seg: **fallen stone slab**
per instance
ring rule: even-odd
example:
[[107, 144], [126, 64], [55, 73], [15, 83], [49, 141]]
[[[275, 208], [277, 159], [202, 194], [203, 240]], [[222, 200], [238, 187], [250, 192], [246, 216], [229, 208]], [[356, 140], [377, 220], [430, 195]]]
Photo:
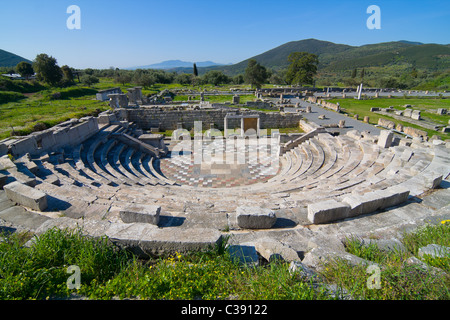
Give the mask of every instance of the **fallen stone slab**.
[[429, 245], [422, 247], [419, 248], [418, 253], [419, 257], [424, 257], [424, 255], [428, 255], [434, 258], [439, 257], [441, 258], [450, 256], [450, 247], [438, 245], [436, 244], [429, 244]]
[[236, 209], [237, 218], [236, 216], [238, 227], [246, 229], [268, 229], [272, 227], [276, 222], [277, 218], [275, 212], [270, 209], [266, 208], [255, 207], [249, 206], [241, 206]]
[[258, 240], [254, 245], [257, 252], [264, 258], [268, 261], [271, 262], [275, 260], [283, 260], [288, 262], [295, 261], [299, 261], [300, 259], [296, 251], [290, 247], [274, 239], [268, 238], [264, 238]]
[[316, 224], [321, 224], [326, 223], [337, 220], [344, 219], [348, 217], [350, 212], [350, 206], [346, 203], [339, 202], [335, 200], [331, 199], [308, 205], [308, 218], [311, 223]]
[[16, 181], [11, 183], [4, 186], [4, 189], [8, 198], [16, 203], [37, 211], [44, 211], [47, 207], [47, 195], [41, 191], [35, 189]]
[[123, 222], [128, 223], [147, 223], [157, 225], [160, 219], [160, 214], [161, 208], [160, 206], [140, 204], [132, 204], [125, 208], [120, 211], [120, 216]]

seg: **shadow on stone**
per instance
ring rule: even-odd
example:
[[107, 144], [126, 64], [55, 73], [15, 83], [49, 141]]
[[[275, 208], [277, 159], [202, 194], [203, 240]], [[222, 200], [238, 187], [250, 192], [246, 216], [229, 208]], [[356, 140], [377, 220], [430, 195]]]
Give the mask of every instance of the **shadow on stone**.
[[449, 189], [450, 187], [450, 182], [445, 180], [443, 180], [440, 185], [440, 188], [443, 189]]
[[166, 228], [167, 227], [178, 227], [182, 225], [186, 219], [185, 217], [180, 217], [164, 216], [160, 216], [160, 219], [158, 225], [160, 227]]
[[292, 228], [298, 225], [297, 224], [295, 221], [285, 218], [279, 218], [281, 217], [277, 218], [276, 222], [273, 226], [272, 228], [274, 229], [283, 228]]
[[0, 226], [0, 235], [9, 235], [14, 233], [17, 229], [12, 227]]
[[47, 195], [47, 200], [48, 206], [47, 210], [52, 211], [61, 211], [69, 209], [72, 205], [71, 204], [67, 202], [54, 197], [50, 195]]

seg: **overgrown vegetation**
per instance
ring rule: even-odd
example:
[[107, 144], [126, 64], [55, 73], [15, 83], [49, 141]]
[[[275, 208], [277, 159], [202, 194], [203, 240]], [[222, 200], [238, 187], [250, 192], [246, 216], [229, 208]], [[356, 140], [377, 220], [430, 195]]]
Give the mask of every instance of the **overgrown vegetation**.
[[[379, 280], [379, 288], [368, 288], [367, 281], [370, 275], [367, 269], [367, 265], [361, 264], [354, 266], [345, 260], [337, 259], [327, 264], [323, 276], [331, 283], [335, 283], [355, 299], [384, 300], [448, 300], [450, 296], [450, 268], [450, 256], [445, 258], [433, 257], [428, 256], [421, 258], [428, 266], [412, 263], [408, 260], [413, 256], [418, 257], [418, 248], [430, 244], [439, 244], [447, 247], [450, 242], [450, 221], [448, 220], [436, 225], [428, 224], [411, 233], [403, 234], [402, 243], [405, 249], [384, 250], [375, 243], [366, 243], [361, 239], [349, 237], [345, 243], [348, 252], [377, 265], [380, 269]], [[440, 268], [434, 270], [430, 267]]]
[[[25, 234], [2, 234], [0, 244], [0, 299], [64, 299], [73, 294], [89, 299], [197, 299], [218, 300], [222, 299], [287, 300], [305, 300], [336, 299], [326, 284], [337, 284], [338, 291], [345, 292], [353, 299], [371, 299], [414, 300], [419, 299], [446, 300], [450, 298], [449, 285], [449, 259], [439, 259], [427, 258], [426, 262], [447, 272], [433, 273], [415, 265], [410, 265], [406, 261], [412, 254], [416, 255], [419, 247], [432, 243], [447, 245], [450, 241], [450, 222], [437, 225], [428, 225], [404, 236], [403, 244], [407, 250], [389, 252], [383, 251], [375, 245], [363, 245], [360, 239], [350, 238], [346, 243], [347, 251], [379, 265], [381, 269], [380, 289], [370, 289], [367, 285], [368, 274], [366, 265], [353, 266], [342, 260], [336, 260], [325, 265], [320, 277], [324, 284], [318, 284], [296, 272], [291, 272], [287, 263], [279, 260], [254, 267], [243, 266], [231, 258], [226, 248], [226, 241], [208, 251], [183, 254], [176, 253], [169, 256], [140, 260], [128, 252], [112, 245], [106, 237], [94, 239], [83, 236], [81, 230], [66, 230], [52, 229], [33, 240], [33, 246], [23, 246], [30, 237]], [[81, 274], [81, 288], [69, 289], [67, 282], [70, 275], [66, 271], [70, 265], [79, 266]]]

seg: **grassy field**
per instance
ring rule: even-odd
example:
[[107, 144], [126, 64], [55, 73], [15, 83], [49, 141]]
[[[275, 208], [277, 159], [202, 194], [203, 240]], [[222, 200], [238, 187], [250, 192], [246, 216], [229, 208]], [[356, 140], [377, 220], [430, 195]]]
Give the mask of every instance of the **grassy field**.
[[[95, 100], [95, 94], [98, 90], [102, 90], [114, 87], [120, 87], [123, 92], [127, 92], [127, 88], [134, 87], [133, 83], [118, 84], [111, 78], [100, 78], [100, 82], [89, 88], [78, 83], [68, 88], [53, 88], [45, 85], [23, 81], [19, 82], [5, 82], [4, 86], [7, 91], [0, 91], [0, 117], [0, 140], [13, 135], [26, 135], [39, 129], [48, 128], [71, 118], [78, 118], [89, 115], [95, 115], [109, 108], [108, 103]], [[377, 124], [380, 117], [399, 123], [426, 131], [429, 137], [436, 135], [445, 140], [449, 138], [448, 134], [425, 129], [412, 124], [370, 112], [370, 108], [375, 107], [385, 108], [391, 106], [401, 110], [405, 104], [411, 104], [416, 109], [422, 110], [422, 117], [441, 125], [448, 125], [449, 115], [440, 116], [430, 111], [439, 108], [445, 108], [450, 109], [450, 99], [415, 99], [394, 98], [388, 99], [357, 100], [353, 99], [334, 99], [330, 102], [339, 102], [343, 110], [350, 116], [357, 114], [362, 118], [369, 115], [371, 124]], [[142, 89], [143, 95], [151, 95], [166, 89], [172, 90], [181, 89], [201, 91], [222, 90], [229, 90], [233, 88], [248, 89], [248, 85], [229, 85], [218, 87], [207, 85], [196, 87], [177, 84], [156, 84]], [[231, 102], [231, 95], [206, 95], [205, 100], [214, 103]], [[243, 95], [239, 98], [241, 103], [254, 100], [254, 95]], [[187, 101], [188, 95], [177, 95], [174, 101]], [[257, 109], [261, 111], [274, 112], [274, 110], [267, 110]]]
[[447, 126], [450, 119], [450, 114], [444, 115], [438, 115], [432, 111], [436, 109], [441, 108], [450, 109], [450, 99], [430, 98], [421, 98], [417, 99], [409, 98], [380, 98], [376, 99], [363, 100], [349, 99], [331, 99], [330, 102], [340, 104], [342, 110], [349, 116], [359, 115], [359, 119], [363, 119], [367, 115], [370, 119], [370, 123], [376, 125], [380, 117], [405, 126], [416, 128], [427, 132], [428, 136], [431, 137], [434, 135], [440, 136], [444, 140], [449, 139], [450, 135], [435, 131], [427, 129], [405, 121], [401, 121], [391, 117], [371, 112], [370, 109], [374, 107], [385, 108], [391, 106], [398, 110], [404, 110], [406, 104], [412, 105], [414, 110], [421, 110], [421, 116], [426, 120], [432, 121], [439, 125]]
[[[346, 251], [379, 265], [381, 269], [379, 288], [374, 289], [367, 286], [367, 265], [353, 266], [342, 260], [332, 260], [323, 266], [323, 271], [318, 273], [315, 280], [289, 271], [289, 264], [281, 261], [261, 264], [255, 267], [239, 265], [226, 251], [226, 242], [206, 252], [194, 252], [187, 254], [176, 253], [169, 256], [140, 260], [128, 252], [109, 245], [107, 238], [94, 239], [84, 237], [79, 230], [65, 230], [51, 229], [37, 238], [33, 247], [22, 246], [30, 237], [26, 234], [1, 234], [0, 249], [0, 300], [23, 299], [63, 299], [73, 294], [92, 299], [194, 299], [217, 300], [229, 299], [244, 300], [327, 300], [340, 298], [330, 294], [330, 284], [338, 285], [336, 290], [359, 300], [450, 300], [449, 284], [450, 258], [425, 258], [426, 263], [447, 272], [432, 273], [405, 262], [410, 257], [417, 254], [418, 247], [433, 243], [447, 245], [450, 241], [450, 221], [446, 220], [436, 225], [426, 225], [413, 233], [405, 234], [403, 242], [406, 251], [390, 252], [382, 251], [375, 245], [363, 245], [360, 240], [353, 238], [346, 239]], [[79, 266], [81, 274], [81, 286], [77, 290], [67, 287], [67, 267], [71, 265]]]
[[[96, 115], [101, 112], [109, 109], [108, 102], [101, 102], [94, 99], [97, 91], [116, 87], [120, 87], [122, 91], [126, 93], [127, 89], [136, 86], [131, 83], [117, 83], [111, 78], [99, 78], [100, 82], [89, 87], [77, 83], [67, 88], [58, 88], [26, 81], [9, 81], [3, 80], [2, 85], [7, 91], [0, 91], [0, 140], [14, 135], [19, 136], [26, 135], [32, 132], [48, 128], [72, 118], [78, 118], [90, 115]], [[177, 89], [194, 90], [198, 91], [227, 90], [234, 88], [246, 89], [247, 85], [229, 85], [218, 87], [207, 85], [195, 87], [187, 85], [173, 84], [156, 84], [149, 87], [144, 87], [142, 91], [143, 95], [152, 95], [166, 89], [172, 90]], [[215, 103], [231, 102], [231, 95], [207, 95], [204, 100]], [[242, 95], [241, 103], [254, 100], [254, 95]], [[175, 101], [188, 101], [188, 95], [180, 95], [175, 97]]]
[[[77, 88], [61, 90], [46, 90], [29, 95], [24, 99], [18, 101], [0, 104], [0, 139], [6, 138], [12, 135], [26, 135], [34, 131], [51, 127], [57, 124], [72, 118], [78, 118], [89, 115], [96, 115], [100, 112], [109, 109], [108, 103], [95, 100], [95, 96], [96, 90], [88, 88]], [[59, 99], [53, 96], [56, 92], [62, 93]]]

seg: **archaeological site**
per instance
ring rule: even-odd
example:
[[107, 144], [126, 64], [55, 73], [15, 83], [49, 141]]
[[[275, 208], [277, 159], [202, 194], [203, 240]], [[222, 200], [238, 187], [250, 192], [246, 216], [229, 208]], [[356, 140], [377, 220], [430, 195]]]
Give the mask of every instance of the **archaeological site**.
[[[230, 103], [208, 103], [202, 98], [181, 103], [150, 101], [137, 86], [126, 94], [113, 91], [99, 94], [99, 98], [109, 100], [111, 110], [92, 117], [71, 120], [25, 137], [17, 137], [0, 141], [0, 217], [6, 227], [16, 230], [26, 230], [38, 235], [51, 228], [81, 228], [85, 234], [94, 237], [106, 236], [115, 244], [144, 257], [167, 253], [206, 249], [228, 238], [228, 246], [243, 250], [236, 250], [248, 262], [257, 263], [261, 257], [268, 260], [275, 256], [314, 267], [328, 256], [340, 257], [357, 262], [357, 257], [345, 252], [342, 239], [351, 235], [383, 243], [391, 246], [399, 243], [401, 233], [435, 219], [449, 219], [450, 213], [448, 209], [450, 161], [450, 143], [383, 125], [373, 126], [365, 119], [354, 119], [339, 113], [339, 107], [309, 93], [289, 91], [258, 90], [254, 93], [258, 101], [240, 105], [239, 92], [230, 93]], [[305, 133], [282, 134], [277, 129], [299, 126]], [[276, 112], [264, 112], [251, 107], [256, 105]], [[173, 130], [172, 136], [164, 136], [159, 132]]]

